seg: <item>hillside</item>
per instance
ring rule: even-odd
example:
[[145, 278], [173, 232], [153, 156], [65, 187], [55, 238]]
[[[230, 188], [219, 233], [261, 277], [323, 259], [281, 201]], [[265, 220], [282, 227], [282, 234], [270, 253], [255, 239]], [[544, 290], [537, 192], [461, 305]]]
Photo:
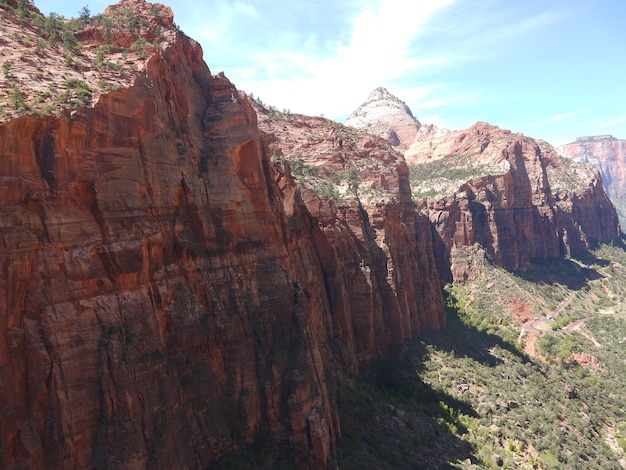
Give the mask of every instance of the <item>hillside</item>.
[[623, 409], [626, 392], [622, 378], [624, 372], [623, 351], [626, 335], [625, 272], [626, 253], [623, 246], [603, 246], [591, 255], [578, 259], [545, 262], [533, 265], [526, 274], [514, 274], [489, 265], [477, 279], [449, 288], [447, 296], [448, 323], [445, 330], [425, 332], [418, 340], [410, 343], [404, 353], [390, 360], [383, 361], [353, 387], [344, 390], [339, 411], [352, 418], [344, 426], [339, 451], [341, 468], [383, 469], [400, 468], [452, 468], [475, 469], [515, 468], [528, 469], [599, 468], [626, 468], [626, 430]]

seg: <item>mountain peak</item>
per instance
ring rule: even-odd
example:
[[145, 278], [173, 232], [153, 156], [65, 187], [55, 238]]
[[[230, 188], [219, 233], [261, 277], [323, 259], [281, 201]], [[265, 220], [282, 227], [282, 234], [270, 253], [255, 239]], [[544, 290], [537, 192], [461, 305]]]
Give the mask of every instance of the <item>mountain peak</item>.
[[413, 115], [411, 110], [406, 103], [396, 96], [390, 93], [386, 88], [381, 86], [373, 90], [369, 95], [365, 103], [366, 104], [375, 102], [380, 101], [392, 103], [396, 104], [406, 112], [413, 118]]
[[391, 145], [405, 149], [410, 145], [421, 125], [407, 105], [401, 99], [391, 94], [385, 87], [378, 87], [371, 92], [366, 101], [353, 112], [345, 122], [345, 125], [362, 129], [379, 136], [388, 139]]

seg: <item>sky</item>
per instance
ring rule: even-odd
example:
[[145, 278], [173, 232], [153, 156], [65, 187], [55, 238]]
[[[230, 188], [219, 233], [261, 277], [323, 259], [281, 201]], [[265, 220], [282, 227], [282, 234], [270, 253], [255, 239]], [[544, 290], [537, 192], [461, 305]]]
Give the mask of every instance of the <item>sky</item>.
[[[280, 0], [178, 0], [164, 3], [172, 8], [177, 26], [202, 45], [205, 60], [214, 75], [222, 71], [240, 89], [281, 110], [328, 117], [342, 123], [376, 87], [383, 86], [406, 103], [421, 122], [453, 129], [465, 128], [480, 120], [556, 144], [571, 142], [578, 136], [609, 134], [626, 140], [626, 0]], [[101, 13], [111, 1], [37, 0], [33, 1], [44, 14], [54, 12], [68, 18], [76, 16], [85, 4], [93, 14]]]

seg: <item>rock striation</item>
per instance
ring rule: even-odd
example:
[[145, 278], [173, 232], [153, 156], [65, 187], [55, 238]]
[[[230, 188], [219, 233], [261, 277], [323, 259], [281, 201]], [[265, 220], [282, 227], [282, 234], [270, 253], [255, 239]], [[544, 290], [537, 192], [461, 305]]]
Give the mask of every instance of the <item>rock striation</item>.
[[[354, 139], [337, 135], [321, 143], [330, 151], [319, 164], [345, 172], [347, 192], [370, 191], [371, 199], [356, 198], [338, 207], [331, 198], [297, 187], [289, 165], [269, 157], [278, 147], [269, 132], [263, 140], [252, 104], [222, 74], [212, 75], [203, 60], [201, 47], [172, 26], [167, 9], [139, 0], [126, 0], [106, 11], [123, 12], [139, 20], [128, 38], [122, 21], [113, 32], [120, 49], [159, 30], [157, 42], [143, 49], [147, 55], [112, 88], [107, 85], [81, 103], [55, 101], [56, 108], [40, 113], [39, 108], [17, 109], [0, 124], [0, 376], [0, 468], [207, 468], [228, 452], [266, 435], [287, 448], [296, 467], [334, 468], [334, 445], [341, 432], [329, 377], [356, 372], [372, 356], [428, 327], [442, 327], [445, 320], [428, 219], [415, 213], [403, 158], [380, 140], [365, 135], [357, 152], [349, 148]], [[103, 26], [84, 25], [82, 67], [56, 62], [59, 72], [74, 73], [91, 90], [96, 90], [99, 66], [85, 63], [109, 36]], [[367, 160], [371, 174], [349, 165], [353, 159]], [[15, 27], [18, 16], [9, 10], [2, 19]], [[24, 99], [30, 102], [37, 90], [23, 86]], [[292, 127], [307, 127], [309, 121], [303, 119]], [[18, 79], [25, 73], [16, 66], [14, 72]]]
[[414, 117], [410, 109], [403, 101], [391, 94], [383, 86], [372, 91], [365, 102], [350, 115], [344, 124], [353, 127], [364, 130], [388, 140], [391, 145], [401, 150], [406, 149], [412, 142], [421, 125], [419, 121]]

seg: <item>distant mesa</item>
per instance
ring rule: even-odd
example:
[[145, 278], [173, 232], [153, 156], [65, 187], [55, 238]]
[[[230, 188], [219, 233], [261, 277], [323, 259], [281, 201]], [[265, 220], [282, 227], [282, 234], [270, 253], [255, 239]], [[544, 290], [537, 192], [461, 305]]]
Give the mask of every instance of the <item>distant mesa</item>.
[[623, 228], [626, 224], [626, 140], [616, 138], [611, 135], [577, 137], [574, 142], [559, 146], [558, 150], [561, 155], [583, 163], [592, 164], [599, 170], [605, 190], [615, 203]]
[[385, 87], [379, 87], [370, 93], [366, 101], [357, 108], [343, 124], [356, 128], [365, 130], [373, 134], [387, 139], [391, 145], [401, 150], [405, 150], [410, 146], [421, 126], [420, 122], [416, 119], [408, 106], [402, 100], [391, 94]]
[[626, 160], [626, 140], [618, 139], [611, 135], [599, 135], [597, 136], [587, 136], [577, 137], [574, 142], [568, 143], [558, 147], [559, 153], [564, 156], [585, 163], [590, 163], [597, 167], [601, 174], [604, 185], [609, 196], [626, 199], [626, 170], [623, 165]]

